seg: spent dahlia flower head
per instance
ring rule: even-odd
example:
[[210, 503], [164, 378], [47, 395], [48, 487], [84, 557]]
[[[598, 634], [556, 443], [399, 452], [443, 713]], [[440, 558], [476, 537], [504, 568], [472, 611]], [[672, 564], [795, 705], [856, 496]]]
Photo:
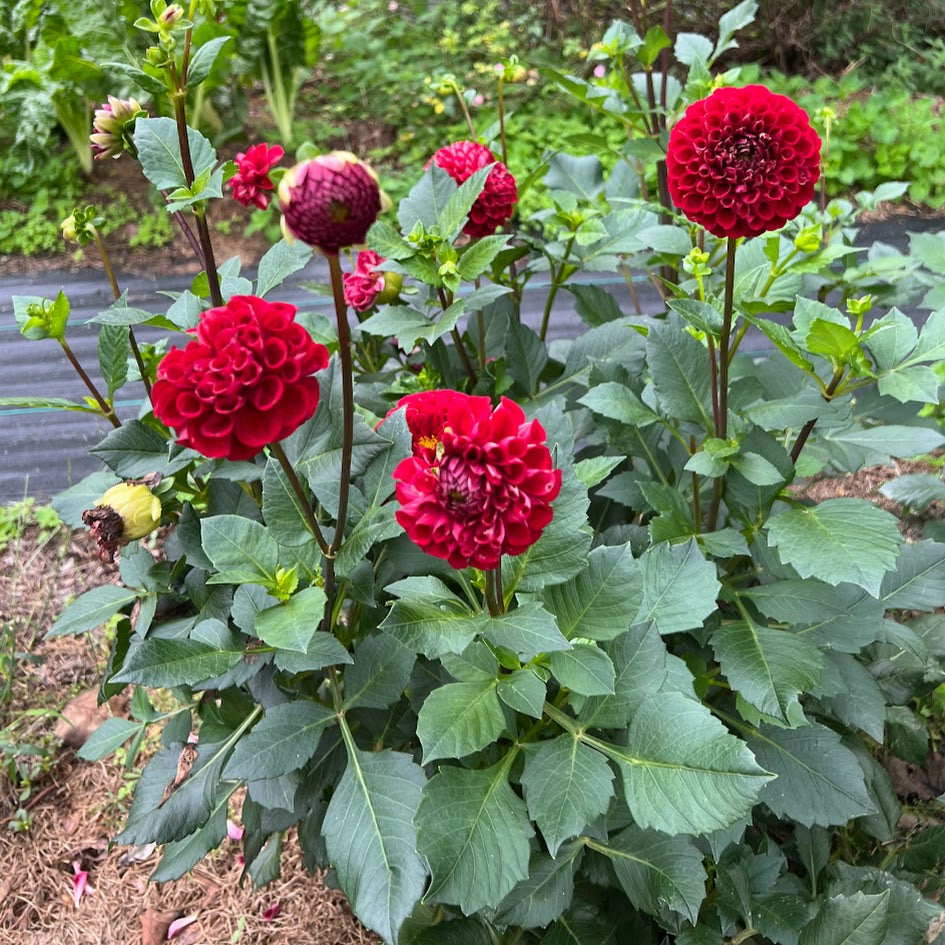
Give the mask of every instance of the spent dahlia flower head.
[[108, 489], [97, 501], [94, 507], [83, 512], [82, 519], [97, 543], [100, 560], [107, 563], [114, 561], [119, 546], [147, 536], [160, 525], [163, 510], [161, 501], [151, 490], [150, 485], [161, 477], [155, 477], [151, 480], [121, 482]]
[[370, 250], [359, 251], [353, 273], [343, 273], [344, 298], [346, 303], [359, 312], [365, 312], [376, 304], [384, 304], [396, 298], [402, 285], [402, 276], [398, 273], [380, 272], [377, 267], [381, 266], [386, 260], [377, 253]]
[[380, 190], [377, 173], [351, 153], [338, 151], [315, 157], [297, 164], [286, 172], [279, 185], [278, 194], [283, 216], [283, 231], [288, 239], [296, 238], [328, 255], [337, 255], [341, 248], [363, 244], [369, 229], [381, 211], [389, 207], [389, 200]]
[[147, 113], [133, 97], [123, 100], [113, 96], [108, 96], [107, 102], [95, 110], [93, 120], [93, 132], [90, 136], [91, 150], [95, 159], [109, 157], [118, 158], [131, 144], [131, 134], [137, 117], [146, 117]]
[[270, 201], [267, 192], [274, 189], [274, 185], [269, 176], [270, 170], [280, 162], [285, 152], [281, 146], [270, 146], [264, 143], [259, 143], [248, 148], [246, 152], [237, 153], [234, 160], [237, 166], [237, 173], [227, 181], [227, 186], [232, 189], [234, 198], [246, 208], [252, 205], [264, 210]]
[[820, 172], [821, 139], [811, 126], [807, 114], [790, 99], [756, 84], [738, 88], [723, 88], [692, 104], [670, 132], [666, 159], [669, 193], [677, 207], [690, 219], [718, 237], [751, 237], [776, 230], [795, 217], [812, 198]]
[[328, 349], [312, 340], [306, 329], [294, 321], [296, 307], [286, 303], [271, 302], [252, 296], [234, 296], [223, 306], [204, 311], [194, 339], [184, 349], [172, 348], [160, 363], [152, 393], [154, 416], [176, 431], [178, 441], [210, 458], [251, 459], [266, 445], [283, 439], [314, 414], [319, 400], [319, 384], [312, 374], [328, 366]]
[[493, 234], [511, 218], [518, 196], [515, 179], [502, 162], [497, 161], [491, 151], [483, 145], [469, 139], [451, 144], [437, 151], [431, 160], [444, 170], [460, 185], [477, 171], [490, 164], [494, 165], [479, 196], [470, 211], [468, 220], [462, 231], [473, 238], [479, 238]]
[[457, 570], [471, 566], [486, 570], [497, 567], [503, 554], [518, 555], [535, 543], [554, 515], [551, 504], [561, 489], [561, 470], [553, 469], [544, 429], [537, 420], [527, 421], [521, 407], [504, 397], [494, 411], [488, 398], [468, 396], [454, 391], [447, 404], [434, 449], [422, 442], [428, 428], [435, 431], [444, 412], [444, 402], [416, 400], [407, 405], [407, 422], [420, 448], [398, 464], [393, 474], [400, 508], [395, 515], [410, 539], [429, 554], [446, 560]]

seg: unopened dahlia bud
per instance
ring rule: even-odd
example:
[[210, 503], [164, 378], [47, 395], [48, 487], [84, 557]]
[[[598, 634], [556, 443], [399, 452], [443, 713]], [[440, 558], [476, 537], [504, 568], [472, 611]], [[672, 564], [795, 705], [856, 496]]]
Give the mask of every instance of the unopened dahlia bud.
[[107, 103], [95, 110], [93, 122], [93, 132], [90, 138], [93, 154], [96, 159], [111, 156], [118, 159], [124, 149], [130, 150], [133, 146], [131, 136], [136, 118], [146, 116], [146, 112], [134, 98], [124, 100], [109, 95]]
[[60, 227], [63, 238], [68, 242], [77, 242], [77, 238], [75, 214], [74, 213], [61, 222]]
[[802, 228], [794, 240], [794, 246], [798, 251], [806, 253], [813, 253], [817, 251], [821, 248], [821, 242], [822, 228], [819, 224], [815, 224]]
[[283, 231], [287, 238], [297, 238], [327, 255], [337, 255], [340, 249], [364, 243], [369, 229], [381, 211], [389, 206], [389, 202], [380, 189], [377, 174], [350, 152], [332, 152], [299, 163], [285, 173], [279, 185], [278, 194], [283, 216]]
[[157, 528], [161, 521], [162, 507], [160, 499], [152, 493], [148, 485], [143, 482], [122, 482], [110, 488], [98, 501], [95, 507], [83, 512], [82, 518], [99, 547], [99, 557], [106, 562], [113, 561], [120, 545], [145, 537]]
[[184, 15], [183, 7], [178, 4], [170, 4], [157, 18], [157, 23], [161, 28], [168, 29], [176, 25], [183, 19]]

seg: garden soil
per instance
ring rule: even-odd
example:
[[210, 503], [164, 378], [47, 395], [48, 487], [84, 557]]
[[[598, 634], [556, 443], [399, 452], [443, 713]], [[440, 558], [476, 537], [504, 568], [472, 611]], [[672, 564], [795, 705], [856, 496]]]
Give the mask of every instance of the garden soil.
[[[160, 851], [149, 847], [110, 847], [127, 809], [134, 778], [112, 759], [90, 764], [75, 758], [75, 748], [107, 715], [127, 716], [127, 699], [115, 699], [99, 709], [96, 702], [98, 680], [107, 658], [108, 640], [103, 631], [80, 637], [42, 638], [58, 612], [71, 598], [96, 585], [118, 581], [115, 567], [101, 565], [87, 533], [60, 534], [44, 541], [33, 527], [0, 554], [0, 624], [14, 628], [17, 659], [10, 705], [0, 709], [0, 729], [17, 719], [17, 739], [49, 748], [49, 760], [37, 774], [22, 805], [6, 774], [0, 757], [0, 945], [157, 945], [166, 941], [170, 923], [180, 918], [196, 917], [172, 939], [181, 945], [366, 945], [380, 942], [354, 919], [342, 894], [305, 870], [294, 833], [286, 837], [280, 878], [258, 891], [243, 880], [239, 842], [228, 840], [185, 878], [160, 885], [147, 882], [160, 858]], [[76, 904], [73, 881], [78, 869], [89, 874], [86, 890]], [[29, 816], [29, 830], [11, 830], [18, 806]], [[231, 816], [238, 822], [237, 806]]]

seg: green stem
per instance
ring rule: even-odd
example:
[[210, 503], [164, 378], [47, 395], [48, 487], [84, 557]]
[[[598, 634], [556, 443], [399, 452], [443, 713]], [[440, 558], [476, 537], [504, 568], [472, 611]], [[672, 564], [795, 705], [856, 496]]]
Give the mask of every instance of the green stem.
[[544, 309], [539, 334], [540, 340], [544, 343], [549, 325], [552, 308], [557, 294], [561, 287], [576, 270], [574, 266], [568, 266], [567, 262], [578, 233], [574, 232], [570, 237], [565, 247], [563, 256], [557, 269], [552, 268], [552, 281]]
[[[462, 361], [466, 372], [473, 386], [477, 381], [477, 374], [470, 360], [458, 328], [454, 326], [450, 333]], [[448, 296], [443, 288], [438, 288], [438, 296], [444, 312], [448, 309], [452, 301], [451, 296]]]
[[299, 501], [302, 513], [310, 530], [323, 554], [327, 556], [329, 552], [329, 547], [321, 531], [319, 524], [312, 508], [310, 498], [300, 481], [280, 442], [274, 442], [268, 445], [270, 452], [279, 462], [295, 494]]
[[293, 141], [293, 103], [288, 96], [283, 82], [277, 43], [271, 29], [267, 33], [267, 42], [272, 68], [272, 77], [271, 84], [264, 81], [267, 88], [267, 97], [282, 138], [288, 147]]
[[112, 406], [106, 401], [79, 362], [64, 338], [58, 340], [65, 354], [75, 370], [84, 383], [101, 410], [103, 416], [116, 428], [121, 427], [121, 422], [117, 417]]
[[718, 386], [719, 398], [719, 438], [723, 439], [727, 438], [727, 414], [729, 367], [729, 347], [734, 308], [734, 288], [735, 256], [737, 245], [735, 237], [728, 237], [727, 249], [723, 322], [719, 345], [719, 382]]
[[[717, 391], [717, 398], [713, 393], [713, 409], [715, 416], [716, 436], [723, 440], [727, 438], [729, 372], [731, 331], [734, 309], [734, 285], [736, 238], [728, 237], [727, 248], [723, 321], [719, 343], [718, 383], [713, 386], [713, 391]], [[716, 529], [724, 484], [724, 477], [719, 477], [714, 480], [712, 499], [706, 522], [707, 530], [712, 531]]]
[[503, 76], [500, 76], [498, 82], [498, 117], [500, 132], [501, 151], [503, 164], [508, 164], [505, 122], [504, 101], [504, 85]]
[[495, 617], [501, 616], [505, 612], [500, 563], [496, 568], [485, 571], [485, 594], [490, 616]]
[[465, 118], [470, 135], [474, 141], [477, 137], [471, 115], [458, 85], [453, 82], [452, 87], [459, 101], [460, 106]]

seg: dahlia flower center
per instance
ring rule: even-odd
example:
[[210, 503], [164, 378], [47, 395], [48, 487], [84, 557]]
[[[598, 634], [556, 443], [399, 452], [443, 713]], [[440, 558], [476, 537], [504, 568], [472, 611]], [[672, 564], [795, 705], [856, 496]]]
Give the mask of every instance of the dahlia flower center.
[[438, 443], [437, 437], [431, 434], [426, 435], [422, 435], [417, 438], [418, 445], [426, 449], [435, 449]]
[[765, 167], [771, 156], [771, 136], [765, 132], [758, 133], [736, 133], [720, 148], [720, 156], [724, 164], [735, 167], [741, 173], [753, 171]]
[[330, 218], [333, 223], [343, 223], [350, 217], [350, 207], [345, 202], [334, 199], [329, 203], [329, 214]]
[[438, 467], [438, 490], [440, 499], [448, 510], [459, 517], [469, 517], [478, 515], [485, 506], [486, 493], [483, 473], [472, 468], [459, 457], [451, 457], [442, 465]]

